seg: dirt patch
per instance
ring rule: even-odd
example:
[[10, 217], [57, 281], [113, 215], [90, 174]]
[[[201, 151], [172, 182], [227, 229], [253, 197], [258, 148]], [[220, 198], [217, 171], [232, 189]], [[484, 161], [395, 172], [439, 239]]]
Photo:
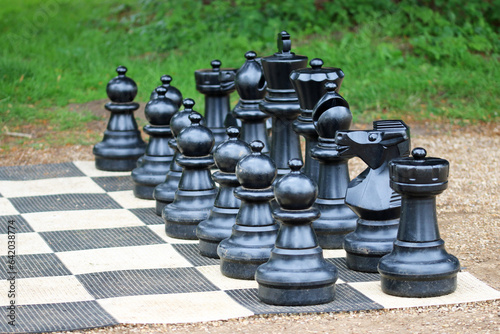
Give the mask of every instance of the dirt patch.
[[[500, 188], [499, 184], [500, 156], [500, 123], [490, 123], [471, 125], [465, 127], [444, 122], [426, 122], [406, 121], [412, 132], [412, 147], [421, 146], [426, 148], [429, 156], [436, 156], [450, 160], [449, 189], [438, 197], [438, 214], [441, 236], [445, 241], [448, 251], [458, 257], [463, 268], [496, 289], [500, 289], [500, 253]], [[270, 315], [202, 323], [166, 325], [122, 325], [79, 332], [84, 333], [165, 333], [169, 332], [184, 333], [402, 333], [458, 333], [469, 332], [492, 333], [500, 331], [500, 300], [447, 306], [339, 313]], [[87, 127], [81, 130], [57, 134], [61, 136], [75, 135], [95, 141], [87, 145], [49, 145], [46, 140], [51, 131], [42, 125], [32, 125], [19, 130], [33, 134], [33, 142], [25, 141], [21, 143], [16, 137], [1, 135], [3, 144], [1, 166], [67, 162], [75, 160], [93, 160], [92, 144], [101, 140], [109, 115], [103, 107], [106, 99], [83, 105], [69, 105], [71, 111], [89, 110], [104, 119], [89, 123]], [[366, 166], [358, 159], [351, 159], [351, 176], [357, 175]], [[371, 129], [371, 124], [356, 124], [354, 128]], [[37, 142], [43, 143], [48, 147], [36, 148]], [[143, 115], [143, 105], [135, 114]]]

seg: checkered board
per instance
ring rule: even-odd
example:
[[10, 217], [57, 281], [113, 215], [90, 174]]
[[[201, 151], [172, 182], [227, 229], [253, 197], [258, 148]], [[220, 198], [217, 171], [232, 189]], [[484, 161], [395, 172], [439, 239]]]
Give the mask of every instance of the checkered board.
[[[68, 163], [0, 168], [0, 255], [2, 265], [0, 287], [0, 305], [4, 310], [0, 324], [0, 332], [37, 332], [80, 329], [124, 323], [174, 323], [208, 321], [250, 316], [255, 314], [348, 311], [444, 304], [493, 299], [500, 298], [500, 293], [465, 272], [458, 273], [458, 291], [447, 296], [423, 299], [392, 297], [381, 292], [378, 274], [359, 273], [346, 269], [343, 250], [324, 251], [325, 258], [339, 268], [335, 300], [327, 304], [303, 307], [283, 307], [266, 305], [257, 299], [257, 282], [232, 279], [220, 275], [219, 260], [199, 256], [196, 241], [185, 241], [166, 237], [163, 220], [154, 213], [154, 202], [135, 198], [132, 192], [133, 185], [129, 173], [115, 173], [96, 170], [93, 162]], [[8, 221], [14, 221], [16, 250], [15, 263], [15, 326], [9, 325], [5, 310], [12, 298], [7, 297], [10, 286], [8, 268]]]

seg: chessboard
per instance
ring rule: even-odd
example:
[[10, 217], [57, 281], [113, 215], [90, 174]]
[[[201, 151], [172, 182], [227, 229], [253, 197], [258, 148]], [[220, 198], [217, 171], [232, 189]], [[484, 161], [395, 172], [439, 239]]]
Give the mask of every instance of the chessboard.
[[[106, 326], [121, 323], [176, 323], [209, 321], [251, 316], [257, 314], [319, 312], [336, 312], [448, 304], [495, 299], [500, 298], [500, 293], [464, 271], [458, 273], [458, 289], [450, 295], [432, 298], [403, 298], [386, 295], [381, 290], [378, 274], [361, 273], [346, 269], [344, 250], [324, 250], [326, 260], [336, 265], [339, 271], [335, 301], [326, 304], [300, 307], [273, 306], [262, 303], [257, 297], [257, 282], [232, 279], [220, 275], [219, 260], [199, 256], [197, 242], [174, 239], [165, 235], [163, 219], [154, 213], [155, 202], [135, 198], [132, 191], [133, 185], [129, 172], [105, 172], [95, 169], [94, 162], [77, 161], [70, 163], [9, 167], [0, 167], [0, 255], [3, 269], [0, 273], [0, 305], [4, 310], [0, 327], [1, 332], [38, 332], [70, 330]], [[15, 320], [10, 324], [8, 314], [14, 314]], [[15, 305], [15, 311], [9, 313], [8, 305]]]

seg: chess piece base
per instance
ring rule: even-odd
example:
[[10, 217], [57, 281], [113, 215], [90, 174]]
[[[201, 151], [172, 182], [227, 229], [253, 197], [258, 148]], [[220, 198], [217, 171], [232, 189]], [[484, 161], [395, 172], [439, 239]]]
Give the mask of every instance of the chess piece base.
[[221, 261], [220, 266], [222, 274], [228, 277], [240, 279], [245, 279], [250, 280], [254, 279], [256, 269], [260, 265], [264, 263], [269, 259], [270, 253], [276, 239], [276, 234], [279, 228], [277, 224], [263, 226], [254, 226], [234, 225], [231, 237], [221, 241], [217, 249], [217, 252]]
[[160, 217], [165, 206], [173, 202], [175, 198], [175, 193], [178, 188], [179, 182], [182, 175], [182, 171], [174, 171], [170, 170], [167, 174], [165, 182], [157, 186], [153, 192], [153, 196], [156, 201], [156, 214]]
[[344, 248], [346, 251], [346, 261], [348, 269], [365, 272], [378, 273], [377, 269], [378, 263], [382, 257], [392, 251], [394, 242], [396, 240], [399, 223], [399, 219], [395, 219], [382, 221], [367, 220], [359, 218], [356, 227], [355, 231], [346, 235], [344, 241]]
[[422, 298], [427, 297], [436, 297], [452, 293], [456, 290], [457, 284], [457, 278], [455, 275], [454, 277], [437, 279], [426, 281], [415, 281], [395, 279], [386, 278], [382, 277], [381, 280], [382, 291], [387, 294], [402, 297]]
[[258, 296], [260, 300], [266, 303], [276, 305], [300, 306], [327, 303], [333, 300], [335, 296], [335, 285], [338, 275], [336, 267], [323, 259], [322, 249], [318, 247], [306, 249], [287, 249], [274, 247], [269, 261], [258, 268], [255, 276], [259, 285]]
[[439, 296], [451, 293], [455, 291], [457, 286], [457, 280], [456, 275], [460, 268], [459, 260], [454, 256], [447, 253], [444, 247], [444, 241], [440, 239], [439, 240], [427, 242], [406, 242], [398, 240], [394, 243], [394, 250], [380, 260], [379, 267], [379, 271], [381, 275], [381, 283], [382, 289], [385, 293], [397, 296], [406, 297], [432, 297]]
[[212, 258], [219, 258], [217, 252], [217, 248], [220, 242], [225, 239], [230, 237], [231, 235], [232, 228], [235, 223], [239, 208], [220, 208], [214, 206], [208, 219], [199, 223], [196, 232], [199, 241], [199, 250], [201, 255]]
[[292, 288], [287, 289], [281, 288], [276, 288], [271, 286], [267, 286], [261, 283], [258, 289], [258, 295], [261, 301], [267, 304], [286, 306], [301, 306], [322, 304], [330, 302], [335, 299], [335, 292], [336, 288], [335, 284], [330, 284], [326, 286], [318, 287]]
[[153, 200], [154, 198], [153, 194], [156, 187], [164, 181], [166, 173], [169, 171], [169, 166], [173, 156], [148, 156], [144, 155], [142, 161], [141, 166], [132, 171], [131, 176], [134, 182], [134, 196], [140, 198]]
[[174, 238], [192, 240], [197, 240], [196, 231], [197, 225], [202, 221], [208, 218], [209, 214], [217, 193], [217, 189], [194, 191], [185, 191], [179, 189], [176, 193], [176, 198], [173, 203], [165, 206], [162, 216], [165, 221], [165, 230], [167, 235]]
[[140, 157], [128, 159], [120, 159], [102, 158], [95, 156], [95, 165], [96, 169], [106, 171], [131, 171], [137, 167], [137, 159]]

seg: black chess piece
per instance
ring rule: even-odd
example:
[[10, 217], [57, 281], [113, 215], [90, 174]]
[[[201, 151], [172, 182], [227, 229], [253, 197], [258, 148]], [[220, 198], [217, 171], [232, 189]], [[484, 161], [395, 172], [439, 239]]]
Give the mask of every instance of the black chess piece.
[[342, 249], [345, 234], [354, 231], [358, 217], [345, 203], [345, 195], [350, 180], [348, 168], [348, 160], [352, 157], [345, 155], [340, 157], [335, 138], [336, 131], [344, 131], [350, 128], [352, 117], [347, 101], [336, 92], [337, 86], [334, 82], [327, 82], [325, 85], [327, 92], [318, 102], [314, 108], [312, 116], [312, 120], [319, 136], [318, 145], [311, 150], [311, 157], [318, 160], [320, 164], [319, 180], [318, 184], [319, 193], [314, 205], [321, 213], [321, 217], [313, 222], [313, 227], [318, 238], [319, 245], [324, 249]]
[[255, 278], [259, 285], [258, 290], [258, 298], [267, 304], [297, 306], [319, 304], [332, 301], [335, 296], [335, 283], [338, 277], [337, 268], [324, 259], [322, 250], [319, 245], [311, 223], [320, 216], [320, 211], [312, 206], [316, 198], [318, 191], [317, 185], [306, 175], [300, 172], [303, 162], [298, 159], [293, 159], [288, 163], [292, 171], [276, 182], [274, 191], [276, 199], [280, 207], [273, 212], [273, 217], [281, 222], [276, 242], [268, 262], [260, 266], [256, 271]]
[[[180, 131], [191, 124], [188, 116], [192, 113], [198, 113], [192, 109], [195, 104], [194, 100], [188, 98], [183, 100], [184, 110], [179, 111], [173, 115], [170, 121], [170, 127], [172, 132], [173, 138], [169, 140], [168, 144], [173, 151], [175, 152], [166, 175], [165, 181], [157, 186], [153, 192], [153, 196], [156, 201], [156, 214], [161, 216], [163, 210], [166, 205], [173, 202], [175, 197], [175, 192], [177, 191], [182, 172], [182, 168], [177, 164], [176, 160], [180, 155], [179, 151], [178, 151], [176, 138]], [[203, 125], [203, 119], [201, 123]]]
[[259, 140], [263, 142], [265, 146], [263, 153], [269, 153], [269, 147], [268, 132], [266, 126], [266, 121], [270, 116], [259, 110], [259, 105], [266, 94], [267, 83], [265, 80], [260, 60], [254, 51], [248, 51], [245, 55], [247, 60], [237, 71], [233, 82], [240, 97], [240, 100], [232, 112], [233, 115], [236, 119], [241, 121], [241, 131], [240, 136], [241, 140], [249, 143], [255, 140]]
[[405, 297], [428, 297], [439, 296], [451, 293], [457, 289], [457, 273], [460, 269], [459, 259], [445, 251], [444, 241], [440, 238], [436, 210], [436, 196], [446, 190], [448, 184], [449, 162], [443, 159], [430, 157], [426, 158], [427, 152], [422, 148], [415, 148], [412, 152], [413, 158], [402, 158], [392, 160], [389, 165], [390, 171], [390, 182], [391, 188], [402, 195], [401, 215], [399, 228], [393, 251], [380, 260], [378, 270], [381, 275], [381, 285], [384, 292], [393, 295]]
[[274, 197], [272, 184], [276, 177], [276, 165], [267, 155], [261, 154], [265, 144], [257, 139], [250, 144], [252, 153], [239, 161], [236, 168], [236, 176], [241, 185], [234, 192], [235, 197], [241, 200], [240, 208], [230, 237], [221, 241], [218, 247], [217, 252], [221, 260], [220, 267], [223, 275], [233, 278], [252, 280], [258, 266], [266, 262], [269, 258], [270, 252], [275, 243], [277, 232], [279, 228], [272, 216], [270, 202]]
[[310, 177], [318, 184], [319, 178], [319, 173], [320, 165], [319, 161], [311, 158], [311, 151], [318, 143], [318, 134], [313, 124], [312, 113], [316, 104], [326, 92], [324, 84], [328, 81], [336, 84], [337, 93], [344, 78], [344, 74], [340, 68], [327, 67], [323, 67], [323, 59], [315, 58], [310, 61], [310, 68], [305, 68], [292, 71], [290, 75], [290, 79], [297, 94], [300, 106], [301, 112], [300, 116], [293, 122], [293, 128], [298, 134], [303, 136], [306, 142], [304, 155], [305, 161], [303, 172]]
[[293, 121], [296, 120], [300, 113], [300, 107], [298, 99], [289, 77], [291, 72], [294, 70], [306, 67], [308, 58], [305, 56], [295, 55], [291, 50], [291, 43], [290, 36], [286, 31], [282, 31], [278, 36], [277, 42], [278, 46], [278, 53], [261, 59], [265, 78], [268, 84], [266, 96], [259, 106], [260, 110], [272, 117], [272, 130], [270, 156], [275, 161], [278, 171], [278, 179], [289, 171], [287, 164], [290, 159], [295, 158], [302, 159], [299, 135], [293, 129]]
[[401, 206], [401, 196], [392, 190], [389, 183], [389, 161], [396, 158], [408, 156], [410, 147], [410, 129], [402, 120], [382, 120], [373, 122], [373, 130], [347, 131], [337, 131], [336, 140], [340, 157], [349, 156], [356, 156], [362, 159], [369, 167], [349, 183], [345, 200], [346, 204], [359, 216], [355, 231], [346, 235], [344, 239], [344, 248], [346, 252], [346, 260], [348, 268], [359, 271], [368, 272], [377, 272], [377, 266], [381, 257], [391, 252], [397, 235]]
[[[161, 87], [163, 87], [167, 89], [167, 93], [165, 94], [166, 98], [170, 99], [178, 108], [180, 108], [183, 100], [182, 93], [175, 87], [171, 85], [172, 77], [169, 75], [162, 75], [160, 79], [162, 83]], [[155, 88], [153, 91], [150, 96], [150, 100], [157, 99], [158, 95]]]
[[215, 182], [219, 184], [219, 190], [213, 207], [210, 211], [208, 219], [201, 222], [198, 225], [196, 233], [199, 240], [199, 250], [201, 255], [213, 258], [219, 258], [217, 251], [217, 247], [221, 240], [231, 237], [232, 228], [236, 221], [236, 217], [239, 211], [240, 205], [240, 200], [234, 196], [233, 191], [240, 185], [235, 173], [237, 163], [244, 157], [251, 153], [249, 145], [242, 140], [238, 139], [239, 131], [236, 127], [229, 127], [227, 130], [228, 139], [217, 146], [214, 152], [214, 159], [219, 171], [216, 171], [212, 176]]
[[196, 232], [197, 225], [202, 221], [208, 218], [210, 210], [213, 206], [217, 191], [211, 176], [210, 168], [214, 163], [211, 153], [214, 143], [214, 137], [211, 131], [206, 127], [200, 124], [202, 117], [197, 113], [192, 113], [188, 116], [192, 124], [184, 129], [177, 135], [177, 145], [181, 154], [177, 159], [177, 163], [182, 167], [183, 171], [175, 197], [173, 202], [165, 206], [162, 215], [166, 223], [165, 227], [167, 235], [174, 238], [185, 239], [197, 239]]
[[155, 89], [159, 97], [149, 101], [145, 108], [145, 115], [150, 124], [144, 126], [144, 130], [150, 137], [144, 156], [142, 157], [140, 165], [132, 171], [131, 176], [134, 183], [133, 193], [136, 197], [144, 199], [154, 199], [153, 194], [155, 187], [164, 181], [175, 152], [168, 146], [168, 142], [172, 137], [172, 133], [170, 127], [170, 120], [177, 111], [179, 107], [165, 96], [167, 89], [161, 86]]
[[205, 96], [205, 107], [204, 116], [206, 121], [206, 125], [213, 133], [215, 140], [215, 146], [227, 139], [226, 132], [226, 127], [238, 125], [231, 114], [230, 103], [230, 94], [235, 90], [234, 85], [225, 84], [221, 85], [220, 73], [232, 73], [232, 78], [237, 69], [229, 68], [221, 68], [221, 60], [213, 60], [211, 63], [212, 68], [196, 70], [195, 73], [196, 89]]
[[111, 112], [110, 118], [102, 140], [94, 146], [93, 153], [95, 156], [95, 165], [97, 169], [109, 171], [132, 171], [136, 166], [136, 162], [144, 153], [146, 148], [146, 144], [142, 139], [136, 122], [133, 115], [134, 111], [139, 108], [139, 104], [133, 101], [137, 93], [137, 84], [130, 78], [125, 76], [127, 68], [123, 66], [119, 66], [116, 70], [119, 75], [108, 82], [106, 90], [111, 102], [105, 104], [105, 108]]

